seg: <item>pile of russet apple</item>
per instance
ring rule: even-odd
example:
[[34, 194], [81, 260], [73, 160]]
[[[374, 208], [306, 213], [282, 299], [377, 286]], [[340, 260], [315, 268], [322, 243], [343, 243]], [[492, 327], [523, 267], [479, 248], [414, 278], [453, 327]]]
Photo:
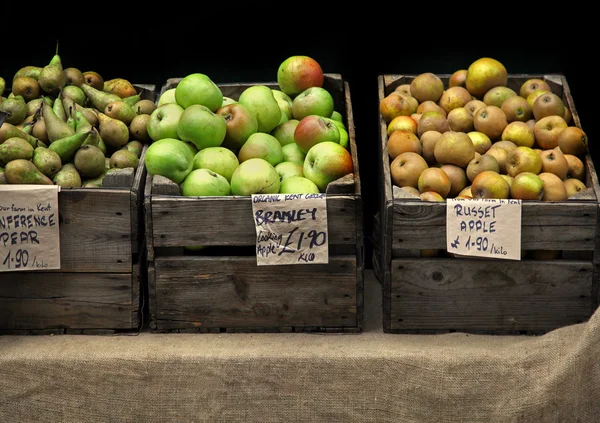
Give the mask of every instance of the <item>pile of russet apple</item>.
[[307, 56], [291, 56], [281, 63], [277, 72], [278, 90], [264, 85], [250, 85], [235, 99], [224, 96], [220, 89], [207, 74], [195, 73], [183, 77], [176, 87], [165, 90], [160, 97], [148, 123], [147, 131], [152, 141], [145, 156], [145, 165], [149, 174], [164, 176], [179, 185], [183, 196], [214, 196], [289, 193], [325, 193], [328, 184], [354, 171], [348, 144], [348, 134], [340, 112], [335, 110], [333, 97], [323, 86], [324, 74], [318, 62]]
[[573, 124], [570, 110], [559, 95], [554, 94], [546, 81], [534, 78], [525, 81], [517, 92], [507, 86], [508, 76], [505, 66], [494, 58], [484, 57], [475, 61], [466, 69], [458, 70], [451, 75], [448, 86], [434, 73], [421, 73], [408, 84], [401, 85], [379, 102], [380, 112], [387, 125], [387, 142], [392, 182], [403, 190], [426, 201], [443, 201], [447, 198], [482, 198], [563, 201], [585, 190], [585, 156], [588, 151], [588, 139], [583, 130]]
[[[64, 188], [76, 187], [101, 188], [105, 175], [112, 169], [137, 168], [144, 144], [148, 142], [146, 128], [150, 115], [156, 106], [153, 101], [141, 98], [135, 87], [126, 79], [120, 78], [105, 80], [99, 73], [92, 71], [81, 72], [77, 67], [63, 67], [62, 57], [57, 52], [45, 66], [24, 66], [14, 74], [9, 95], [0, 98], [0, 111], [4, 112], [6, 118], [0, 128], [0, 184], [35, 184], [58, 185]], [[6, 81], [0, 77], [0, 92], [4, 92]]]

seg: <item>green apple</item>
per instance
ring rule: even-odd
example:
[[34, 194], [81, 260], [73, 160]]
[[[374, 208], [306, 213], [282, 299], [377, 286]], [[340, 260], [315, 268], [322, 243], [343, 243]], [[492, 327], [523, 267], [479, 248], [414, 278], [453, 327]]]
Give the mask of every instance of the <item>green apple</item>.
[[154, 141], [166, 138], [178, 138], [178, 123], [184, 111], [182, 107], [175, 103], [165, 103], [154, 110], [150, 116], [147, 127], [148, 136]]
[[300, 150], [306, 153], [317, 143], [328, 141], [339, 143], [340, 139], [340, 132], [338, 128], [331, 119], [316, 115], [309, 115], [300, 120], [294, 132], [294, 139]]
[[227, 126], [225, 119], [221, 116], [212, 112], [207, 106], [195, 104], [186, 108], [181, 115], [177, 128], [177, 134], [181, 140], [191, 142], [200, 150], [209, 147], [216, 147], [221, 146], [225, 138]]
[[193, 169], [193, 162], [194, 156], [192, 152], [184, 142], [173, 138], [163, 138], [152, 143], [147, 148], [144, 161], [147, 172], [151, 175], [160, 175], [168, 178], [180, 185]]
[[295, 162], [284, 161], [276, 165], [275, 168], [280, 177], [280, 180], [283, 180], [289, 177], [298, 176], [304, 176], [303, 168], [303, 164], [299, 164]]
[[248, 108], [258, 121], [258, 132], [270, 133], [280, 122], [282, 113], [278, 103], [273, 93], [272, 89], [264, 85], [254, 85], [248, 87], [240, 94], [238, 102], [242, 104]]
[[302, 55], [295, 55], [287, 58], [279, 66], [277, 74], [277, 81], [281, 91], [291, 96], [297, 95], [308, 88], [316, 86], [321, 87], [324, 81], [324, 73], [319, 63], [314, 59], [308, 56]]
[[222, 107], [223, 99], [223, 95], [220, 89], [207, 75], [200, 73], [192, 73], [183, 78], [176, 87], [175, 96], [177, 103], [185, 109], [193, 105], [201, 105], [205, 106], [213, 112]]
[[316, 115], [329, 118], [332, 114], [334, 110], [334, 100], [330, 93], [325, 89], [321, 87], [311, 87], [302, 92], [295, 97], [292, 104], [292, 114], [294, 119], [302, 120], [302, 118], [311, 115]]
[[325, 192], [328, 184], [344, 176], [353, 172], [353, 165], [352, 158], [349, 152], [337, 142], [326, 141], [314, 145], [308, 152], [304, 164], [304, 176], [316, 184], [322, 192]]
[[231, 104], [237, 103], [237, 100], [234, 99], [230, 97], [224, 96], [223, 95], [223, 99], [222, 106], [220, 107], [224, 107]]
[[273, 166], [265, 160], [260, 158], [252, 158], [241, 163], [234, 172], [231, 179], [231, 191], [232, 195], [241, 195], [245, 196], [253, 194], [272, 194], [279, 193], [280, 183], [280, 179], [279, 175]]
[[230, 185], [226, 178], [219, 174], [208, 169], [195, 169], [187, 176], [181, 185], [181, 191], [183, 196], [227, 196], [231, 193]]
[[160, 96], [158, 101], [157, 106], [158, 107], [164, 104], [174, 103], [176, 104], [177, 102], [175, 98], [175, 94], [176, 88], [170, 88], [172, 89], [165, 90], [161, 96]]
[[224, 177], [229, 182], [233, 173], [239, 164], [239, 161], [236, 155], [229, 149], [222, 147], [208, 147], [198, 152], [195, 156], [193, 162], [193, 169], [208, 169]]
[[295, 119], [291, 119], [277, 126], [271, 133], [274, 137], [278, 139], [282, 147], [288, 144], [294, 143], [294, 133], [299, 121]]
[[226, 134], [222, 145], [236, 152], [245, 143], [249, 136], [258, 131], [258, 122], [255, 117], [245, 105], [238, 103], [233, 103], [219, 108], [216, 113], [224, 118], [226, 122]]
[[241, 163], [253, 158], [260, 158], [265, 160], [274, 166], [283, 161], [284, 159], [282, 148], [278, 140], [273, 136], [269, 134], [261, 132], [257, 132], [249, 137], [239, 151], [238, 158]]
[[293, 102], [290, 96], [279, 90], [272, 89], [274, 96], [277, 101], [282, 113], [286, 115], [287, 120], [292, 119], [292, 106]]
[[288, 144], [282, 147], [283, 157], [283, 161], [294, 162], [303, 165], [306, 154], [301, 151], [297, 144], [293, 143], [292, 144]]
[[293, 176], [282, 180], [280, 186], [280, 193], [293, 194], [299, 194], [320, 193], [319, 187], [314, 183], [310, 180], [304, 177], [300, 176]]
[[283, 123], [284, 123], [289, 120], [286, 114], [282, 112], [281, 114], [281, 118], [278, 124], [278, 126], [282, 124]]
[[338, 122], [343, 123], [343, 117], [340, 112], [334, 110], [331, 115], [330, 118]]
[[349, 141], [349, 135], [347, 131], [346, 127], [342, 121], [339, 121], [332, 118], [330, 118], [331, 122], [335, 124], [338, 128], [340, 135], [339, 143], [343, 146], [348, 149]]

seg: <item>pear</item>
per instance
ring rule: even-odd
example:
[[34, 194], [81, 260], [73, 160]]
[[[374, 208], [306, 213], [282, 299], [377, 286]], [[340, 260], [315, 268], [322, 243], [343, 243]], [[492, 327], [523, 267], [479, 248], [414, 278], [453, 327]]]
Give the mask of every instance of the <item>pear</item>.
[[30, 160], [22, 159], [18, 159], [8, 162], [4, 170], [4, 173], [7, 183], [12, 184], [28, 184], [49, 185], [53, 184], [52, 180], [43, 174]]
[[81, 175], [80, 175], [75, 167], [73, 163], [67, 163], [54, 175], [53, 180], [54, 184], [58, 185], [64, 188], [74, 188], [81, 187], [82, 185]]
[[111, 169], [114, 168], [122, 169], [132, 167], [136, 169], [139, 163], [139, 159], [135, 152], [133, 152], [127, 149], [122, 149], [114, 152], [110, 159], [110, 165]]
[[8, 139], [14, 137], [22, 138], [26, 140], [34, 148], [41, 146], [46, 146], [44, 142], [30, 135], [25, 133], [21, 130], [17, 128], [13, 125], [5, 121], [0, 128], [0, 145]]
[[131, 96], [123, 98], [122, 100], [130, 106], [134, 107], [136, 103], [137, 103], [141, 100], [141, 96], [140, 94], [136, 94]]
[[29, 77], [30, 77], [38, 81], [42, 70], [43, 69], [42, 67], [34, 66], [26, 66], [21, 68], [17, 71], [13, 77], [13, 82], [16, 78], [24, 76]]
[[[42, 105], [42, 115], [44, 119], [47, 130], [48, 136], [48, 140], [52, 143], [60, 139], [65, 138], [74, 134], [75, 130], [64, 121], [56, 114], [51, 106], [44, 102]], [[60, 99], [56, 99], [55, 103], [60, 102]]]
[[25, 76], [21, 76], [13, 80], [12, 91], [15, 96], [21, 95], [26, 103], [39, 97], [40, 93], [40, 86], [37, 80], [33, 78]]
[[88, 136], [83, 143], [82, 146], [88, 145], [92, 145], [98, 147], [103, 153], [104, 155], [106, 152], [106, 148], [102, 140], [98, 131], [95, 127], [91, 127], [90, 131], [88, 131]]
[[98, 90], [102, 91], [104, 87], [104, 80], [102, 76], [96, 72], [92, 71], [85, 71], [87, 72], [83, 72], [84, 79], [84, 83]]
[[73, 164], [74, 162], [75, 167], [81, 176], [85, 178], [94, 178], [99, 176], [105, 172], [105, 155], [98, 147], [91, 145], [85, 145], [79, 148], [75, 154]]
[[91, 131], [93, 127], [90, 123], [85, 117], [82, 112], [78, 111], [74, 111], [75, 128], [75, 132], [87, 132]]
[[134, 109], [138, 115], [146, 114], [151, 115], [153, 111], [157, 108], [156, 104], [150, 100], [146, 99], [143, 99], [139, 101], [134, 105]]
[[121, 78], [116, 78], [104, 82], [103, 90], [109, 93], [118, 95], [120, 98], [124, 98], [136, 95], [137, 93], [135, 88], [128, 80]]
[[45, 93], [52, 94], [56, 94], [66, 85], [67, 79], [63, 69], [61, 58], [58, 53], [58, 43], [57, 43], [55, 55], [52, 58], [49, 64], [44, 67], [40, 73], [38, 82], [41, 88]]
[[102, 187], [103, 179], [106, 174], [106, 168], [101, 175], [95, 178], [88, 179], [84, 179], [82, 182], [82, 187], [87, 188], [100, 188]]
[[26, 140], [18, 137], [14, 137], [6, 140], [4, 143], [0, 144], [0, 166], [4, 166], [11, 161], [17, 159], [21, 159], [30, 160], [32, 157], [34, 149]]
[[141, 142], [148, 143], [150, 140], [147, 129], [148, 124], [152, 116], [148, 114], [139, 114], [130, 122], [129, 127], [130, 134], [132, 138]]
[[5, 122], [15, 125], [21, 124], [27, 116], [27, 105], [23, 97], [19, 95], [11, 98], [7, 98], [0, 106], [0, 111], [7, 113], [5, 120]]
[[76, 103], [70, 98], [66, 97], [62, 99], [64, 109], [68, 112], [72, 109], [78, 112], [82, 113], [86, 120], [93, 126], [98, 126], [98, 121], [96, 113], [93, 109], [84, 107]]
[[58, 101], [54, 101], [52, 107], [52, 108], [54, 112], [59, 118], [65, 122], [66, 122], [68, 117], [63, 105], [63, 103], [60, 99], [62, 98], [62, 91], [63, 90], [59, 91]]
[[128, 150], [136, 154], [137, 157], [140, 158], [142, 153], [143, 145], [141, 142], [135, 140], [127, 143], [123, 148]]
[[48, 138], [47, 131], [45, 123], [44, 118], [40, 116], [35, 122], [32, 129], [31, 135], [43, 142], [48, 144]]
[[59, 155], [54, 151], [47, 148], [41, 147], [37, 147], [33, 153], [32, 161], [39, 171], [43, 173], [47, 177], [51, 178], [61, 169], [62, 165], [62, 161]]
[[85, 94], [88, 100], [96, 109], [103, 112], [108, 104], [114, 101], [121, 101], [120, 97], [114, 94], [104, 92], [97, 89], [86, 83], [81, 85], [81, 88]]
[[132, 106], [123, 101], [115, 101], [108, 104], [104, 110], [104, 114], [114, 119], [122, 121], [125, 125], [129, 125], [133, 119], [137, 114]]
[[41, 108], [43, 99], [41, 98], [36, 98], [27, 102], [27, 116], [29, 116], [33, 115], [37, 112], [40, 111], [41, 113]]
[[105, 114], [100, 112], [98, 115], [100, 136], [107, 146], [117, 149], [123, 147], [129, 140], [129, 128], [124, 122], [110, 117]]
[[64, 71], [66, 76], [67, 82], [66, 86], [77, 86], [77, 87], [81, 86], [81, 84], [85, 82], [85, 80], [82, 72], [78, 69], [73, 67], [71, 67], [64, 69]]
[[62, 163], [66, 163], [71, 162], [76, 152], [83, 144], [83, 143], [91, 132], [89, 132], [75, 133], [75, 134], [59, 139], [55, 141], [50, 144], [49, 149], [55, 151], [60, 156]]
[[84, 106], [87, 98], [85, 94], [82, 89], [74, 85], [66, 85], [61, 91], [61, 98], [65, 98], [67, 97], [72, 99], [76, 103], [82, 106]]
[[[0, 95], [2, 95], [3, 94], [6, 87], [6, 80], [5, 82], [4, 78], [0, 77]], [[0, 102], [1, 104], [1, 100]]]

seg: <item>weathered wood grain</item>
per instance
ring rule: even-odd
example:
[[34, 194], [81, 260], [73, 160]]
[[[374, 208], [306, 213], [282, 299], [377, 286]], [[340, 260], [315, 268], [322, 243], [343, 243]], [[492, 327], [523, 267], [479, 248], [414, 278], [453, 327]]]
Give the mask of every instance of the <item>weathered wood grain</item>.
[[426, 259], [392, 259], [391, 320], [390, 328], [394, 330], [411, 329], [431, 330], [436, 329], [447, 329], [460, 331], [481, 330], [513, 331], [517, 330], [536, 331], [546, 331], [587, 320], [591, 315], [591, 301], [593, 268], [590, 262], [562, 261], [522, 261], [507, 263], [495, 260], [476, 260]]
[[159, 330], [183, 328], [206, 327], [241, 328], [245, 327], [264, 328], [286, 326], [355, 327], [357, 323], [356, 272], [356, 257], [351, 256], [331, 258], [327, 265], [287, 266], [257, 266], [255, 257], [212, 257], [192, 256], [157, 258], [151, 271], [155, 273], [155, 310], [153, 327]]
[[132, 167], [128, 168], [118, 169], [117, 168], [109, 169], [104, 177], [102, 181], [102, 187], [105, 188], [124, 188], [124, 189], [132, 187], [135, 174], [135, 169]]
[[[153, 242], [154, 247], [164, 247], [194, 245], [255, 245], [256, 239], [256, 234], [252, 211], [252, 201], [250, 197], [233, 196], [225, 197], [208, 197], [200, 199], [188, 197], [152, 197], [151, 211]], [[357, 200], [354, 196], [333, 196], [327, 198], [329, 244], [356, 244], [357, 226], [355, 204]]]
[[117, 274], [111, 273], [47, 273], [13, 272], [9, 277], [0, 281], [0, 330], [28, 329], [78, 328], [83, 329], [127, 329], [132, 328], [132, 287], [132, 273]]

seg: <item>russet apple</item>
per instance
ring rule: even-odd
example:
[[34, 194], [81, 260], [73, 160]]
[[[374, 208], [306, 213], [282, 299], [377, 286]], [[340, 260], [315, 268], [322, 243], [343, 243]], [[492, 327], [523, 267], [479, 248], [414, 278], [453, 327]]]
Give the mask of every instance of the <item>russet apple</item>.
[[422, 102], [417, 106], [416, 113], [418, 113], [422, 114], [426, 112], [433, 111], [441, 113], [445, 117], [447, 116], [447, 112], [437, 103], [433, 101], [429, 100]]
[[296, 55], [286, 58], [280, 65], [277, 72], [277, 81], [281, 91], [292, 97], [311, 87], [322, 87], [324, 80], [324, 73], [319, 63], [314, 59], [308, 56], [302, 55]]
[[449, 129], [453, 131], [459, 132], [463, 132], [467, 133], [473, 131], [474, 127], [473, 122], [473, 116], [466, 108], [462, 107], [458, 107], [453, 109], [448, 113], [447, 118]]
[[483, 107], [487, 106], [483, 101], [476, 99], [471, 99], [464, 107], [472, 114], [470, 115], [474, 115], [477, 110]]
[[443, 133], [438, 139], [434, 148], [434, 154], [436, 161], [442, 164], [453, 164], [465, 168], [474, 157], [475, 153], [475, 149], [470, 137], [465, 133], [452, 131], [448, 131]]
[[550, 115], [536, 121], [534, 128], [534, 133], [537, 146], [544, 150], [552, 149], [558, 146], [558, 138], [561, 132], [568, 126], [563, 117], [556, 115]]
[[510, 198], [510, 187], [507, 181], [497, 172], [488, 170], [489, 171], [484, 171], [478, 174], [472, 182], [471, 187], [473, 198], [505, 199]]
[[451, 187], [447, 197], [452, 198], [458, 195], [467, 185], [466, 184], [471, 182], [467, 179], [467, 175], [464, 168], [455, 165], [449, 164], [445, 164], [439, 167], [444, 171], [450, 180], [451, 182]]
[[[433, 191], [426, 191], [419, 194], [420, 199], [424, 201], [435, 202], [444, 202], [445, 198], [437, 192]], [[438, 249], [421, 249], [421, 256], [427, 256], [429, 257], [437, 255]], [[436, 254], [432, 254], [435, 252]]]
[[235, 169], [239, 165], [239, 161], [236, 155], [229, 149], [222, 147], [209, 147], [199, 151], [195, 155], [193, 161], [193, 169], [208, 169], [224, 177], [229, 182]]
[[292, 116], [294, 119], [301, 120], [305, 117], [311, 115], [316, 115], [329, 118], [334, 110], [334, 100], [330, 93], [325, 89], [321, 87], [312, 87], [303, 91], [294, 98], [292, 104]]
[[533, 92], [528, 95], [526, 99], [529, 105], [532, 109], [533, 112], [533, 106], [538, 97], [546, 93], [551, 92], [548, 90], [544, 90], [540, 89]]
[[266, 161], [273, 166], [284, 161], [284, 157], [282, 148], [278, 140], [270, 134], [259, 132], [251, 135], [238, 152], [238, 157], [240, 164], [248, 160], [255, 158], [260, 158]]
[[415, 133], [420, 137], [421, 137], [423, 133], [433, 130], [442, 133], [442, 134], [450, 130], [447, 119], [447, 115], [436, 111], [427, 111], [423, 112], [416, 127]]
[[316, 144], [327, 141], [334, 142], [339, 144], [340, 134], [338, 126], [329, 119], [316, 115], [309, 115], [300, 120], [294, 132], [294, 138], [295, 142], [303, 153], [307, 153]]
[[540, 173], [542, 169], [543, 163], [542, 159], [539, 154], [535, 152], [531, 147], [519, 146], [508, 153], [506, 164], [506, 173], [509, 175], [514, 177], [520, 173], [525, 172], [530, 172], [536, 174]]
[[459, 86], [464, 87], [466, 83], [467, 70], [465, 69], [459, 69], [461, 70], [457, 70], [451, 74], [448, 85], [451, 87]]
[[225, 177], [209, 169], [200, 168], [192, 171], [185, 179], [181, 185], [181, 192], [183, 196], [225, 196], [229, 195], [231, 191], [229, 183]]
[[530, 78], [523, 83], [520, 88], [519, 95], [524, 98], [527, 98], [531, 93], [542, 90], [551, 91], [551, 88], [545, 80], [537, 78]]
[[498, 163], [494, 156], [485, 154], [478, 159], [474, 159], [470, 161], [466, 168], [466, 175], [468, 179], [471, 183], [479, 173], [489, 170], [499, 173], [500, 171]]
[[497, 86], [506, 86], [508, 81], [508, 74], [506, 68], [502, 63], [495, 59], [487, 57], [482, 57], [471, 63], [467, 69], [467, 74], [465, 84], [466, 89], [475, 97], [483, 97], [488, 90]]
[[[501, 139], [513, 142], [517, 146], [524, 146], [528, 147], [533, 148], [535, 144], [535, 137], [533, 129], [529, 125], [524, 122], [520, 121], [513, 121], [508, 124], [502, 132]], [[514, 97], [517, 98], [522, 98], [520, 97]]]
[[547, 92], [537, 97], [532, 106], [533, 114], [534, 118], [538, 121], [544, 117], [553, 115], [557, 115], [563, 117], [565, 113], [565, 106], [563, 101], [560, 97], [555, 94], [551, 92]]
[[530, 172], [522, 172], [514, 177], [511, 188], [511, 198], [525, 200], [542, 200], [544, 193], [544, 182], [537, 174]]
[[492, 143], [489, 137], [485, 134], [481, 132], [477, 131], [471, 131], [466, 134], [471, 138], [476, 152], [483, 155], [492, 147]]
[[260, 158], [252, 158], [241, 163], [235, 170], [231, 179], [231, 194], [246, 196], [253, 194], [274, 194], [279, 193], [280, 185], [280, 176], [273, 166], [265, 160]]
[[404, 186], [400, 188], [403, 191], [415, 197], [420, 197], [421, 194], [418, 189], [412, 186]]
[[439, 105], [447, 114], [454, 109], [460, 107], [464, 107], [468, 102], [472, 100], [472, 96], [466, 88], [459, 86], [455, 87], [451, 87], [445, 90], [442, 94], [438, 102]]
[[422, 156], [429, 165], [432, 165], [436, 163], [434, 152], [436, 142], [442, 134], [438, 131], [434, 130], [424, 132], [420, 137], [420, 139], [422, 146]]
[[407, 84], [402, 84], [398, 86], [393, 90], [396, 92], [406, 94], [412, 96], [411, 91], [411, 84], [409, 83], [405, 83]]
[[569, 198], [581, 192], [586, 190], [586, 185], [581, 181], [577, 179], [573, 178], [568, 178], [563, 181], [566, 189], [568, 198]]
[[500, 169], [499, 173], [503, 174], [507, 174], [507, 165], [508, 151], [505, 149], [500, 147], [496, 147], [492, 146], [484, 155], [490, 155], [494, 157], [497, 161]]
[[243, 104], [237, 103], [233, 103], [217, 109], [216, 113], [224, 118], [226, 123], [226, 134], [222, 145], [232, 150], [237, 151], [245, 143], [249, 136], [258, 131], [258, 122], [253, 114]]
[[498, 86], [492, 88], [486, 92], [483, 98], [483, 102], [487, 105], [493, 105], [501, 108], [502, 104], [509, 98], [518, 95], [515, 91], [510, 88], [506, 86]]
[[418, 137], [412, 132], [408, 130], [396, 130], [389, 136], [387, 144], [388, 154], [391, 160], [395, 159], [401, 153], [409, 151], [421, 154], [422, 150], [422, 144]]
[[504, 101], [500, 107], [504, 111], [508, 123], [515, 121], [525, 122], [529, 120], [533, 117], [533, 112], [531, 107], [525, 98], [518, 96], [511, 96]]
[[221, 146], [226, 136], [227, 124], [223, 116], [214, 113], [205, 105], [194, 104], [187, 107], [182, 113], [177, 126], [177, 132], [178, 136], [181, 140], [193, 143], [199, 150], [209, 147]]
[[441, 97], [444, 90], [444, 85], [442, 80], [436, 75], [430, 72], [426, 72], [416, 76], [410, 83], [410, 94], [421, 103], [428, 100], [435, 102], [438, 102]]
[[542, 160], [542, 168], [541, 172], [547, 172], [552, 173], [556, 175], [562, 180], [566, 179], [569, 165], [567, 160], [562, 152], [559, 147], [555, 147], [554, 149], [544, 150], [539, 154]]
[[558, 137], [558, 146], [563, 153], [578, 156], [583, 156], [588, 150], [588, 138], [585, 132], [580, 128], [576, 126], [569, 126], [562, 131], [561, 131]]
[[178, 84], [175, 90], [175, 98], [178, 104], [185, 109], [193, 105], [201, 105], [207, 107], [210, 111], [215, 112], [222, 106], [223, 100], [223, 95], [219, 87], [213, 82], [209, 76], [201, 73], [192, 73], [183, 78]]
[[397, 93], [392, 93], [382, 99], [379, 106], [379, 110], [386, 123], [389, 123], [395, 117], [403, 115], [410, 116], [413, 112], [410, 104], [404, 97]]
[[166, 138], [178, 138], [178, 132], [177, 134], [179, 120], [184, 111], [182, 107], [175, 103], [165, 103], [154, 110], [150, 116], [150, 118], [147, 127], [148, 136], [154, 141]]
[[[393, 131], [401, 129], [407, 129], [411, 131], [417, 135], [417, 123], [412, 117], [408, 116], [397, 116], [388, 124], [387, 129], [387, 135], [389, 136]], [[445, 123], [445, 117], [444, 120]]]
[[508, 123], [505, 115], [501, 108], [492, 105], [488, 105], [477, 110], [474, 115], [474, 127], [476, 131], [485, 133], [492, 141], [500, 139], [501, 135]]
[[566, 158], [568, 163], [568, 167], [567, 178], [574, 178], [583, 181], [585, 177], [585, 166], [583, 161], [576, 156], [571, 154], [564, 154], [565, 158]]
[[545, 201], [562, 201], [567, 200], [568, 196], [564, 182], [556, 175], [552, 173], [548, 172], [543, 172], [538, 175], [544, 182], [544, 194], [542, 200]]
[[329, 183], [349, 174], [353, 173], [353, 163], [352, 158], [348, 150], [336, 142], [326, 141], [318, 143], [310, 148], [306, 156], [304, 164], [304, 176], [316, 184], [322, 192], [325, 192]]
[[438, 193], [443, 199], [447, 198], [451, 188], [451, 182], [448, 176], [441, 168], [435, 167], [429, 167], [421, 172], [417, 182], [418, 188], [421, 193], [432, 191]]

